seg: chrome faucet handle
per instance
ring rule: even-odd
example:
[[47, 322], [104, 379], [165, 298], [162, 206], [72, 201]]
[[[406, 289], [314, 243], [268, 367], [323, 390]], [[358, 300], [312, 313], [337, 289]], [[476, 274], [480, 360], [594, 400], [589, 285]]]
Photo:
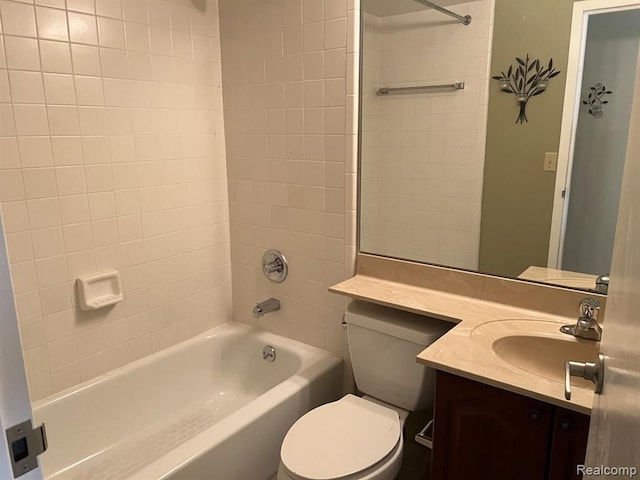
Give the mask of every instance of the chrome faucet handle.
[[601, 394], [603, 386], [604, 362], [604, 358], [603, 354], [599, 354], [598, 362], [583, 362], [567, 361], [565, 364], [565, 384], [564, 395], [566, 400], [571, 400], [571, 376], [576, 376], [590, 380], [595, 384], [595, 394]]
[[277, 258], [271, 262], [268, 263], [263, 266], [263, 270], [265, 274], [280, 273], [284, 270], [284, 266], [281, 260]]
[[590, 319], [597, 320], [600, 308], [600, 302], [594, 298], [588, 297], [582, 299], [579, 304], [579, 319]]
[[282, 253], [276, 250], [271, 249], [266, 252], [265, 253], [262, 258], [262, 270], [267, 279], [275, 283], [280, 283], [284, 281], [288, 274], [288, 264], [286, 259]]

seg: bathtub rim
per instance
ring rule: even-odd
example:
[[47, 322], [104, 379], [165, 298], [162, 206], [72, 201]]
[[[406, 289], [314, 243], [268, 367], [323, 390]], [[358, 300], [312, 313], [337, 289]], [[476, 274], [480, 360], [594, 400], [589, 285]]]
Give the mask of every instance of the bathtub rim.
[[[111, 377], [118, 376], [127, 372], [139, 369], [159, 359], [170, 355], [174, 352], [185, 350], [193, 344], [205, 341], [210, 338], [244, 332], [257, 334], [266, 337], [265, 342], [272, 338], [275, 344], [278, 340], [284, 339], [287, 345], [293, 346], [292, 351], [296, 353], [305, 353], [309, 354], [320, 353], [328, 355], [342, 361], [338, 356], [326, 350], [274, 333], [237, 321], [223, 323], [201, 333], [156, 352], [130, 362], [122, 366], [43, 398], [31, 403], [32, 412], [46, 405], [57, 402], [70, 395], [80, 392], [106, 380]], [[297, 375], [305, 370], [305, 362], [302, 363], [292, 376]]]

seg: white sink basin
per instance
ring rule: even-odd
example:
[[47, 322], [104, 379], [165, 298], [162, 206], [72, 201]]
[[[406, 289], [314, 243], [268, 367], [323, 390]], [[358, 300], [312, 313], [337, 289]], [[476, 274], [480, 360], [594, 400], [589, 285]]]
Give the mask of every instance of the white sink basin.
[[[564, 374], [565, 362], [569, 360], [593, 362], [597, 360], [600, 343], [594, 341], [576, 338], [559, 331], [560, 323], [541, 320], [520, 320], [516, 319], [491, 322], [480, 325], [473, 330], [472, 335], [477, 340], [489, 345], [496, 356], [509, 365], [555, 382], [564, 382]], [[586, 388], [593, 387], [588, 380], [572, 378], [572, 384]]]

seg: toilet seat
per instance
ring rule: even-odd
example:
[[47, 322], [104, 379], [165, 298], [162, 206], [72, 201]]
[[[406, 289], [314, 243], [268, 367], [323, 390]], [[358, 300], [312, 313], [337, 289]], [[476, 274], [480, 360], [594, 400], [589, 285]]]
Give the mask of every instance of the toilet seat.
[[367, 471], [380, 468], [379, 464], [394, 460], [401, 454], [401, 424], [397, 412], [385, 407], [353, 395], [347, 395], [338, 401], [323, 405], [302, 416], [291, 428], [283, 441], [281, 452], [282, 465], [292, 478], [308, 480], [332, 480], [352, 478], [361, 478], [359, 474], [366, 476]]

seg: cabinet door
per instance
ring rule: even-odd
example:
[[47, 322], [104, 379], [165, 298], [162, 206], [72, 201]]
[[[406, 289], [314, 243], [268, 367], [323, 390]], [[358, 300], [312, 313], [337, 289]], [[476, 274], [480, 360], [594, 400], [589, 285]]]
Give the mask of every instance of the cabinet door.
[[512, 480], [544, 480], [546, 475], [548, 439], [552, 421], [553, 409], [552, 405], [439, 371], [436, 376], [436, 390], [433, 453], [433, 480], [467, 480], [471, 479]]
[[577, 473], [577, 465], [584, 465], [588, 436], [590, 417], [579, 413], [556, 407], [552, 436], [552, 442], [549, 465], [549, 480], [577, 480], [583, 477]]

